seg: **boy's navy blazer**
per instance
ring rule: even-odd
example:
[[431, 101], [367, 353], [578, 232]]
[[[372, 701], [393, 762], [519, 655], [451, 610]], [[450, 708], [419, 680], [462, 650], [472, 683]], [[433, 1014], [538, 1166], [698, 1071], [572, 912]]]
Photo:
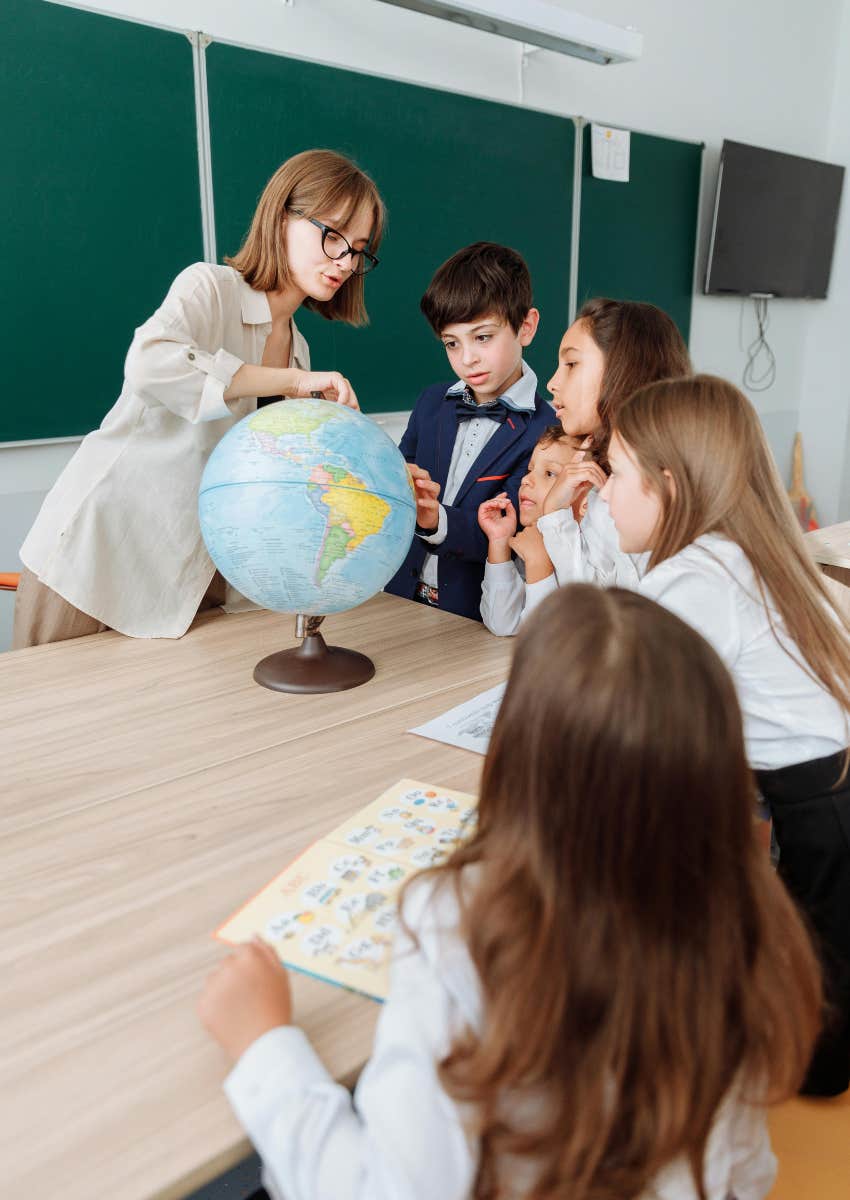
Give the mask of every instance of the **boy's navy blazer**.
[[[404, 563], [384, 590], [412, 599], [427, 552], [438, 556], [439, 609], [480, 620], [480, 600], [488, 542], [478, 524], [477, 511], [482, 502], [506, 491], [518, 509], [517, 493], [533, 450], [544, 429], [556, 422], [553, 408], [537, 393], [534, 411], [509, 411], [508, 418], [492, 435], [467, 473], [451, 505], [446, 505], [447, 533], [444, 542], [434, 546], [415, 535]], [[399, 447], [406, 461], [426, 469], [444, 491], [458, 429], [456, 410], [457, 393], [447, 394], [452, 383], [440, 383], [428, 388], [419, 396]]]

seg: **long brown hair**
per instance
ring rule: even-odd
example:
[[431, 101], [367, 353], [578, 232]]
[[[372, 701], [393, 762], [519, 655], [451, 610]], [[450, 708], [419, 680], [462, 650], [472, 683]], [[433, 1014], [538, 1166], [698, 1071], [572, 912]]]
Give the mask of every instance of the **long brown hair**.
[[722, 1099], [740, 1084], [742, 1097], [760, 1105], [792, 1096], [804, 1074], [820, 1020], [819, 967], [800, 919], [753, 831], [754, 788], [744, 751], [740, 713], [731, 679], [713, 649], [678, 618], [638, 593], [575, 584], [550, 596], [523, 628], [483, 772], [477, 832], [430, 876], [441, 886], [454, 885], [461, 913], [460, 929], [480, 981], [484, 1003], [482, 1028], [459, 1034], [439, 1068], [440, 1084], [461, 1105], [471, 1105], [481, 1152], [475, 1197], [511, 1195], [510, 1181], [529, 1178], [521, 1193], [535, 1200], [616, 1200], [638, 1196], [665, 1165], [683, 1156], [692, 1169], [697, 1193], [704, 1198], [703, 1161], [710, 1130]]
[[591, 453], [603, 466], [607, 466], [607, 451], [612, 427], [619, 405], [638, 388], [660, 379], [688, 375], [692, 370], [687, 346], [671, 316], [652, 304], [596, 297], [585, 303], [575, 319], [582, 322], [604, 355], [605, 363], [597, 408], [600, 426], [592, 434]]
[[[636, 392], [618, 411], [615, 430], [662, 501], [662, 515], [648, 564], [649, 570], [708, 532], [721, 534], [740, 546], [752, 566], [762, 601], [778, 613], [786, 631], [813, 675], [844, 708], [850, 712], [850, 622], [835, 605], [823, 577], [809, 554], [754, 408], [734, 385], [715, 376], [700, 375], [653, 384]], [[673, 478], [672, 489], [665, 471]]]
[[[285, 252], [283, 232], [287, 209], [296, 209], [307, 217], [317, 217], [339, 209], [339, 223], [345, 225], [360, 208], [371, 208], [373, 222], [369, 244], [370, 249], [377, 250], [381, 241], [385, 220], [385, 209], [376, 185], [354, 162], [331, 150], [309, 150], [295, 155], [278, 168], [262, 192], [247, 235], [238, 253], [224, 258], [224, 262], [239, 270], [250, 287], [263, 291], [278, 290], [291, 280]], [[340, 320], [352, 325], [367, 325], [363, 276], [352, 275], [327, 302], [318, 302], [307, 296], [303, 306], [331, 320]]]

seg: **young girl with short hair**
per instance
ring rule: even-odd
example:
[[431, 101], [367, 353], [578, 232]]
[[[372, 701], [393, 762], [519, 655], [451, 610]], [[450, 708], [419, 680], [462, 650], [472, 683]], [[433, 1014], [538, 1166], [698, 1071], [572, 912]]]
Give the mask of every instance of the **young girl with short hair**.
[[825, 580], [809, 555], [753, 407], [731, 383], [703, 375], [653, 384], [635, 393], [617, 412], [609, 453], [611, 475], [603, 490], [624, 552], [650, 554], [640, 591], [674, 611], [708, 639], [732, 673], [742, 710], [749, 761], [771, 813], [780, 850], [779, 873], [817, 932], [834, 1012], [803, 1086], [808, 1093], [829, 1095], [844, 1091], [850, 1081], [850, 784], [846, 774], [850, 700], [850, 625], [833, 604]]
[[287, 977], [270, 947], [258, 942], [241, 947], [211, 974], [199, 1007], [204, 1024], [238, 1062], [225, 1085], [230, 1101], [264, 1161], [266, 1186], [275, 1200], [413, 1200], [520, 1197], [530, 1200], [759, 1200], [769, 1192], [776, 1171], [765, 1124], [765, 1106], [795, 1092], [817, 1031], [820, 1001], [817, 964], [800, 920], [753, 834], [753, 781], [744, 756], [740, 714], [731, 680], [713, 650], [681, 620], [636, 593], [576, 585], [550, 595], [524, 627], [484, 768], [476, 832], [446, 863], [415, 878], [405, 890], [389, 995], [379, 1019], [373, 1053], [352, 1096], [332, 1079], [292, 1017]]
[[310, 150], [292, 157], [277, 170], [264, 189], [242, 249], [224, 265], [196, 263], [178, 274], [160, 308], [137, 330], [127, 356], [123, 390], [99, 428], [86, 436], [45, 500], [20, 552], [24, 567], [16, 600], [13, 646], [17, 648], [76, 637], [110, 628], [134, 637], [180, 637], [200, 609], [224, 600], [225, 587], [203, 545], [197, 514], [197, 494], [202, 472], [212, 449], [232, 425], [267, 400], [315, 395], [358, 407], [351, 384], [338, 372], [311, 371], [307, 344], [293, 317], [301, 303], [328, 318], [359, 326], [366, 322], [363, 276], [375, 262], [384, 220], [383, 204], [374, 183], [353, 162], [329, 150]]

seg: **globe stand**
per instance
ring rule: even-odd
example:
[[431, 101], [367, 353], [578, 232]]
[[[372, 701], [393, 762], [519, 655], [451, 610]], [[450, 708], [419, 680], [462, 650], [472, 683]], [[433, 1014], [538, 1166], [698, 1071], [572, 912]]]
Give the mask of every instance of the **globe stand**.
[[303, 639], [300, 646], [267, 656], [256, 665], [253, 676], [257, 683], [273, 690], [297, 693], [326, 693], [344, 690], [362, 685], [375, 675], [375, 666], [368, 657], [358, 652], [334, 646], [328, 646], [318, 629], [325, 617], [296, 614], [296, 636]]

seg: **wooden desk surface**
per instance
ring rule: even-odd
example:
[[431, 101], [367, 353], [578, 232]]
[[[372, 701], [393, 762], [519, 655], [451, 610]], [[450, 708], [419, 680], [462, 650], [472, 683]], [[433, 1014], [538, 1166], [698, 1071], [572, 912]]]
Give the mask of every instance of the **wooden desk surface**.
[[850, 522], [844, 522], [804, 534], [808, 546], [816, 561], [821, 564], [835, 567], [850, 568]]
[[[250, 675], [260, 656], [294, 643], [292, 620], [267, 613], [204, 616], [180, 642], [134, 641], [112, 633], [0, 656], [0, 734], [4, 779], [0, 819], [5, 857], [0, 880], [0, 956], [5, 976], [0, 994], [0, 1089], [7, 1102], [0, 1133], [0, 1154], [9, 1195], [66, 1200], [167, 1200], [183, 1196], [245, 1155], [249, 1148], [220, 1091], [228, 1062], [198, 1025], [194, 1005], [204, 977], [225, 949], [210, 938], [213, 929], [308, 844], [404, 775], [475, 791], [483, 761], [478, 755], [405, 734], [407, 730], [506, 678], [513, 641], [494, 638], [477, 624], [381, 594], [359, 609], [327, 620], [327, 640], [369, 653], [378, 667], [375, 680], [351, 692], [297, 698], [255, 686]], [[303, 976], [294, 976], [296, 1016], [337, 1078], [351, 1080], [368, 1055], [377, 1005]]]

